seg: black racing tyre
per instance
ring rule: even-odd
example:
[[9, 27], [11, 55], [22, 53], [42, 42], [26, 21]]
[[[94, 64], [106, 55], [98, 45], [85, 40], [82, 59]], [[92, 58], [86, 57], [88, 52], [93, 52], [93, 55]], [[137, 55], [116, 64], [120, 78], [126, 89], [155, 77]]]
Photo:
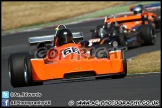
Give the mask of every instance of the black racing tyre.
[[45, 58], [46, 56], [47, 50], [48, 50], [54, 47], [51, 45], [47, 45], [44, 43], [38, 43], [36, 48], [37, 48], [35, 52], [35, 57], [38, 58]]
[[158, 22], [155, 22], [156, 29], [161, 29], [161, 21], [156, 21]]
[[23, 66], [24, 58], [27, 56], [29, 56], [29, 53], [14, 53], [16, 54], [11, 54], [8, 59], [8, 68], [10, 81], [11, 85], [15, 88], [16, 87], [22, 87], [26, 86], [26, 84], [24, 78], [24, 64]]
[[47, 50], [54, 48], [54, 46], [50, 45], [48, 45], [46, 46]]
[[126, 37], [124, 33], [119, 33], [115, 35], [119, 36], [118, 41], [119, 42], [118, 45], [123, 46], [127, 46], [127, 44]]
[[46, 44], [42, 42], [43, 43], [38, 43], [36, 47], [37, 51], [38, 50], [41, 48], [46, 48], [47, 50], [52, 48], [54, 47], [50, 44]]
[[36, 47], [37, 47], [37, 49], [41, 48], [42, 47], [46, 47], [46, 44], [42, 42], [38, 43]]
[[143, 40], [144, 40], [144, 44], [142, 45], [154, 45], [156, 41], [156, 32], [154, 27], [150, 24], [147, 24], [139, 26], [138, 31], [142, 32], [140, 34], [140, 35]]
[[98, 34], [101, 27], [102, 29], [103, 25], [98, 25], [95, 30], [96, 31], [92, 33], [92, 35], [91, 39], [98, 38]]
[[41, 47], [35, 51], [35, 57], [38, 58], [45, 58], [46, 57], [47, 49], [46, 47]]
[[157, 29], [161, 29], [161, 16], [158, 16], [154, 18], [155, 28]]
[[32, 73], [30, 60], [35, 57], [33, 56], [33, 54], [32, 56], [26, 56], [24, 60], [24, 64], [23, 62], [24, 66], [24, 77], [26, 85], [29, 86], [42, 85], [43, 85], [43, 82], [34, 82], [32, 78]]

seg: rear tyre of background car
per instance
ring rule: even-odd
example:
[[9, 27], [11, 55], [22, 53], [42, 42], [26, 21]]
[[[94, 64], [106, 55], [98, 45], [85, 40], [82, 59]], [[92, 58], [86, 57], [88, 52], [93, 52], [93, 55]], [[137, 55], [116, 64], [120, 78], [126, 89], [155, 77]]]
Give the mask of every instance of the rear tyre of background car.
[[119, 36], [119, 41], [118, 39], [119, 45], [120, 45], [124, 47], [125, 46], [127, 46], [126, 35], [125, 37], [124, 33], [120, 33], [116, 34]]
[[144, 44], [141, 45], [154, 45], [156, 41], [156, 32], [154, 27], [150, 24], [144, 24], [146, 25], [142, 24], [144, 25], [139, 26], [138, 30], [139, 28], [139, 31], [141, 31], [140, 35], [143, 40], [144, 40]]
[[32, 55], [30, 56], [26, 56], [24, 60], [24, 64], [23, 62], [24, 66], [24, 80], [27, 86], [32, 86], [39, 85], [43, 85], [43, 82], [34, 82], [32, 78], [32, 73], [30, 60], [35, 57]]
[[26, 84], [24, 80], [24, 67], [23, 62], [24, 64], [24, 58], [27, 56], [29, 56], [29, 53], [14, 53], [16, 54], [11, 54], [8, 59], [8, 67], [10, 82], [13, 87], [21, 87], [26, 86]]
[[100, 38], [98, 37], [100, 28], [104, 27], [102, 26], [104, 25], [98, 25], [95, 30], [92, 34], [91, 39]]

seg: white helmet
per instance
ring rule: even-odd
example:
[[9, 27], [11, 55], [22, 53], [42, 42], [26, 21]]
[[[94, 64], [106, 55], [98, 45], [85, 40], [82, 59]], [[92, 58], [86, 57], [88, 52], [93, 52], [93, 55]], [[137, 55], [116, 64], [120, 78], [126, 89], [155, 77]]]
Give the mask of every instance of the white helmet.
[[144, 9], [140, 6], [136, 7], [133, 9], [134, 14], [141, 14], [143, 10]]

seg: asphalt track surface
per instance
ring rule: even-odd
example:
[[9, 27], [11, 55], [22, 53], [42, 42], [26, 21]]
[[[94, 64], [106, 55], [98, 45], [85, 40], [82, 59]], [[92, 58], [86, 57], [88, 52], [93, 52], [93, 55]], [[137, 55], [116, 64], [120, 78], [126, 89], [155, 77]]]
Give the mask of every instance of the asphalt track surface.
[[[40, 100], [42, 101], [47, 100], [51, 100], [52, 107], [53, 106], [69, 106], [68, 103], [71, 100], [77, 101], [82, 100], [138, 100], [142, 100], [140, 101], [146, 100], [150, 101], [155, 100], [161, 102], [161, 81], [160, 79], [161, 73], [147, 74], [131, 75], [127, 75], [127, 77], [123, 79], [111, 79], [95, 80], [94, 78], [90, 78], [85, 81], [77, 81], [73, 82], [69, 81], [63, 81], [57, 80], [50, 82], [45, 82], [44, 85], [40, 86], [23, 87], [19, 88], [13, 88], [10, 84], [8, 74], [8, 67], [7, 62], [8, 58], [11, 53], [23, 52], [27, 52], [28, 50], [28, 46], [27, 41], [28, 37], [36, 36], [49, 35], [54, 34], [55, 30], [54, 28], [47, 28], [45, 29], [44, 29], [33, 31], [14, 34], [7, 35], [1, 37], [2, 41], [2, 50], [1, 48], [2, 54], [1, 60], [2, 66], [1, 71], [2, 85], [2, 91], [7, 91], [20, 93], [24, 92], [35, 93], [37, 92], [42, 93], [42, 97], [32, 98], [34, 97], [25, 97], [21, 98], [15, 97], [11, 97], [10, 100], [19, 100], [23, 101], [25, 100], [36, 101]], [[74, 32], [82, 32], [84, 33], [85, 39], [89, 39], [91, 35], [90, 31], [88, 30], [93, 29], [99, 24], [103, 24], [103, 20], [96, 20], [98, 21], [85, 22], [71, 25], [67, 25], [67, 29], [68, 28]], [[140, 54], [154, 51], [161, 50], [161, 33], [158, 33], [157, 38], [156, 44], [152, 46], [146, 46], [134, 48], [126, 52], [126, 57], [128, 58], [136, 56]]]

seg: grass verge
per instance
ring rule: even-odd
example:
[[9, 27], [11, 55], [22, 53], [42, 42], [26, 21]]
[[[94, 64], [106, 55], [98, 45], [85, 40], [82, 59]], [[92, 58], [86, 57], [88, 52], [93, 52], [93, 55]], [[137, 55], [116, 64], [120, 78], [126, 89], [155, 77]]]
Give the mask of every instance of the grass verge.
[[20, 27], [24, 26], [28, 26], [30, 25], [44, 23], [48, 22], [61, 20], [71, 18], [79, 15], [88, 13], [93, 12], [97, 10], [103, 9], [109, 7], [125, 3], [124, 1], [118, 1], [114, 2], [110, 1], [106, 2], [85, 2], [81, 1], [77, 2], [78, 1], [70, 2], [60, 2], [56, 1], [42, 2], [43, 1], [37, 2], [19, 2], [21, 1], [13, 2], [7, 2], [3, 1], [2, 4], [2, 30], [6, 30]]
[[[29, 23], [27, 27], [27, 25], [21, 25], [21, 28], [6, 30], [4, 30], [3, 29], [2, 34], [16, 31], [18, 30], [19, 31], [27, 29], [38, 28], [50, 26], [60, 24], [60, 23], [63, 24], [70, 22], [79, 21], [79, 20], [83, 20], [91, 18], [93, 18], [101, 16], [105, 16], [111, 14], [115, 14], [121, 12], [129, 11], [129, 9], [128, 11], [129, 7], [131, 4], [121, 5], [120, 8], [116, 6], [115, 5], [117, 5], [117, 4], [113, 3], [115, 4], [108, 5], [110, 6], [114, 5], [114, 6], [115, 7], [103, 9], [99, 9], [99, 11], [92, 12], [90, 11], [86, 8], [89, 12], [85, 12], [90, 14], [86, 14], [84, 15], [78, 16], [71, 18], [63, 17], [64, 14], [61, 14], [63, 18], [61, 19], [63, 20], [53, 21], [52, 20], [48, 22], [47, 21], [45, 22], [41, 22], [33, 24], [31, 25], [33, 26], [28, 26], [30, 25]], [[146, 4], [155, 3], [158, 1], [153, 1], [149, 2], [143, 2], [133, 3], [134, 5], [141, 4]], [[122, 4], [124, 3], [122, 3], [121, 2], [118, 4], [119, 5], [121, 3]], [[2, 4], [2, 8], [3, 10], [3, 6]], [[2, 15], [3, 16], [3, 13], [2, 11]], [[60, 9], [59, 13], [61, 11]], [[25, 21], [27, 20], [22, 20]], [[4, 18], [2, 17], [2, 19]], [[94, 6], [93, 7], [94, 9]], [[23, 27], [24, 26], [26, 27]]]
[[159, 49], [158, 51], [147, 53], [142, 54], [137, 56], [132, 60], [128, 62], [127, 63], [128, 74], [139, 73], [155, 72], [161, 72], [161, 58], [160, 54], [161, 56], [161, 52]]

